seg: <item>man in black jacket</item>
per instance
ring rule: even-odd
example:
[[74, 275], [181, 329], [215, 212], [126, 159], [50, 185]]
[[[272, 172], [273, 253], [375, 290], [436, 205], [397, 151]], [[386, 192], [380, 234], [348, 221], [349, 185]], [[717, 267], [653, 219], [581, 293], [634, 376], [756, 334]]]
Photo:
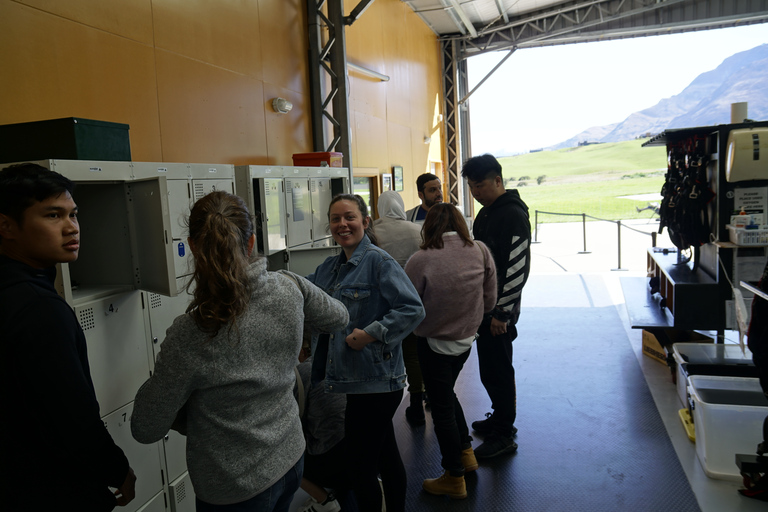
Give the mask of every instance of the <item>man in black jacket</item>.
[[90, 374], [84, 334], [71, 307], [57, 293], [54, 286], [56, 264], [77, 260], [80, 244], [77, 207], [72, 198], [73, 183], [63, 176], [34, 164], [20, 164], [0, 170], [0, 322], [2, 378], [0, 389], [0, 409], [2, 413], [0, 441], [0, 504], [9, 511], [54, 510], [110, 511], [117, 505], [125, 505], [134, 498], [136, 478], [122, 450], [116, 446], [100, 417], [99, 408]]
[[486, 414], [487, 419], [473, 422], [472, 427], [479, 434], [485, 436], [484, 443], [474, 450], [477, 459], [486, 459], [517, 450], [514, 438], [517, 430], [514, 424], [516, 417], [516, 397], [515, 374], [512, 362], [512, 343], [517, 336], [516, 323], [520, 313], [521, 295], [530, 271], [530, 224], [527, 205], [522, 201], [517, 190], [504, 190], [501, 165], [492, 155], [486, 154], [468, 159], [462, 169], [462, 176], [467, 178], [472, 195], [483, 207], [477, 215], [473, 227], [474, 238], [485, 243], [492, 253], [497, 270], [498, 297], [495, 309], [487, 315], [478, 331], [477, 348], [481, 380], [492, 402], [493, 413]]

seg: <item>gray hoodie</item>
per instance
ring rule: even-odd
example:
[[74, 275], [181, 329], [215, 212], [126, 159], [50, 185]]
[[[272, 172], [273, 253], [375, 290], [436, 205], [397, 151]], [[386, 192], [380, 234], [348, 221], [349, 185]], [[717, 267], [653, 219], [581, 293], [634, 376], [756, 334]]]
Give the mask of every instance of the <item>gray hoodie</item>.
[[417, 251], [422, 242], [421, 231], [421, 226], [407, 221], [405, 213], [403, 200], [396, 191], [385, 191], [378, 197], [377, 208], [380, 217], [374, 223], [374, 229], [379, 247], [384, 250], [403, 267], [411, 256]]

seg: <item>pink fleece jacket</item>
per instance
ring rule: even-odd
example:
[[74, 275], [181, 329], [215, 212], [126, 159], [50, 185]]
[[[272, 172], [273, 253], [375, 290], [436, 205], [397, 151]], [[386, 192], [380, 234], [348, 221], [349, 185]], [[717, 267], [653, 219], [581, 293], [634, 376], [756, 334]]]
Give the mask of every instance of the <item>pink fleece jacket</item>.
[[488, 249], [482, 242], [474, 241], [474, 245], [467, 247], [456, 233], [443, 235], [444, 249], [419, 250], [408, 260], [405, 269], [421, 298], [426, 312], [426, 319], [413, 331], [419, 336], [453, 341], [467, 338], [475, 334], [482, 321], [484, 313], [494, 309], [497, 297], [496, 271], [492, 255]]

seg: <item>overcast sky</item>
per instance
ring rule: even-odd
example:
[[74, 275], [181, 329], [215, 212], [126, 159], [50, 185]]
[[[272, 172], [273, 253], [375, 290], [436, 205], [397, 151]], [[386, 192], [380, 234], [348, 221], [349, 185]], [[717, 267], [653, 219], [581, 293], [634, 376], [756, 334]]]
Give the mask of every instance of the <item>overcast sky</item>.
[[[700, 74], [716, 68], [725, 58], [768, 42], [768, 23], [750, 26], [661, 36], [518, 50], [470, 97], [472, 153], [515, 154], [553, 145], [568, 139], [591, 127], [620, 122], [632, 113], [655, 105], [659, 100], [678, 94]], [[468, 62], [470, 91], [508, 52], [495, 52], [470, 58]]]

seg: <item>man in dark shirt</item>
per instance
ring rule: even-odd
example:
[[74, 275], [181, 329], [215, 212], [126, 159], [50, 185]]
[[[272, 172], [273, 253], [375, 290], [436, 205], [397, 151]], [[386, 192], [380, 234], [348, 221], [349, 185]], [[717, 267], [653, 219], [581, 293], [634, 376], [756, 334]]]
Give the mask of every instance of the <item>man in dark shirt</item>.
[[134, 498], [136, 478], [122, 450], [116, 446], [100, 417], [99, 408], [90, 374], [85, 337], [73, 310], [55, 291], [56, 264], [75, 261], [78, 257], [80, 242], [77, 207], [72, 198], [73, 183], [63, 176], [34, 164], [20, 164], [0, 170], [0, 322], [2, 378], [0, 389], [0, 409], [2, 413], [0, 440], [0, 503], [9, 511], [56, 510], [110, 511], [117, 505], [126, 505]]
[[429, 173], [424, 173], [417, 178], [417, 191], [418, 195], [421, 200], [421, 204], [411, 209], [406, 212], [406, 219], [419, 225], [423, 225], [427, 213], [433, 205], [443, 202], [442, 189], [441, 181], [436, 175]]
[[478, 331], [477, 350], [481, 380], [492, 402], [493, 413], [487, 414], [487, 419], [473, 422], [472, 427], [479, 434], [485, 436], [484, 443], [474, 450], [477, 459], [485, 459], [516, 451], [517, 445], [513, 439], [517, 431], [514, 425], [516, 417], [516, 397], [515, 374], [512, 362], [512, 343], [517, 336], [516, 323], [520, 313], [521, 295], [530, 271], [530, 224], [527, 205], [522, 201], [517, 190], [504, 190], [501, 164], [491, 155], [487, 154], [468, 159], [462, 169], [462, 176], [467, 178], [472, 195], [483, 207], [477, 214], [473, 227], [474, 238], [485, 243], [492, 253], [497, 270], [498, 297], [495, 309], [486, 316]]

